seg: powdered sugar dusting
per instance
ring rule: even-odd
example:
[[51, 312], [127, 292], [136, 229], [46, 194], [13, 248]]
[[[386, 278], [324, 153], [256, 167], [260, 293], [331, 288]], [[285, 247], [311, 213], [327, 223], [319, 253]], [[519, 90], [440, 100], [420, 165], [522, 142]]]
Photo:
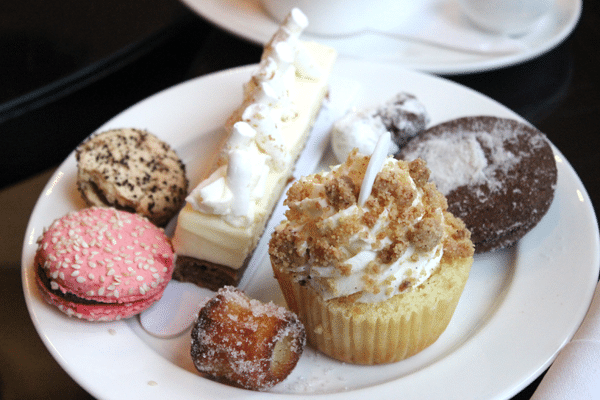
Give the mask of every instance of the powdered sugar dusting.
[[477, 253], [507, 246], [515, 242], [535, 226], [550, 207], [556, 185], [557, 171], [553, 153], [544, 134], [530, 125], [511, 119], [488, 116], [472, 116], [454, 119], [434, 126], [410, 142], [398, 153], [398, 158], [406, 160], [421, 158], [425, 160], [431, 171], [430, 178], [442, 193], [447, 196], [450, 211], [465, 222], [470, 232]]
[[266, 390], [285, 378], [295, 366], [304, 348], [306, 341], [304, 327], [295, 314], [271, 302], [265, 303], [247, 297], [244, 293], [233, 287], [225, 286], [202, 308], [192, 331], [191, 355], [195, 366], [200, 372], [220, 381], [253, 390]]
[[283, 307], [277, 305], [272, 302], [267, 303], [263, 303], [258, 300], [249, 298], [240, 291], [231, 286], [227, 286], [221, 289], [220, 289], [218, 293], [223, 296], [223, 301], [225, 302], [232, 301], [237, 303], [244, 308], [251, 310], [253, 316], [257, 317], [266, 316], [272, 318], [284, 319], [288, 315], [289, 311]]
[[426, 146], [422, 145], [417, 148], [414, 153], [407, 154], [405, 158], [411, 160], [419, 157], [425, 160], [431, 171], [431, 180], [436, 183], [437, 188], [442, 194], [446, 195], [458, 187], [475, 182], [484, 182], [487, 178], [484, 171], [488, 164], [484, 153], [479, 143], [473, 135], [464, 139], [455, 137], [434, 139], [428, 142]]
[[[502, 188], [501, 182], [496, 177], [497, 170], [505, 173], [518, 164], [526, 154], [510, 144], [517, 141], [518, 137], [524, 134], [523, 130], [500, 121], [491, 128], [474, 126], [472, 130], [465, 130], [457, 131], [449, 130], [427, 140], [416, 143], [411, 143], [410, 149], [405, 149], [402, 155], [405, 160], [412, 160], [416, 158], [424, 159], [431, 171], [431, 180], [436, 183], [439, 191], [446, 195], [461, 186], [486, 184], [492, 193]], [[531, 143], [533, 148], [544, 145], [543, 138], [534, 136]]]
[[337, 392], [350, 390], [351, 383], [344, 374], [340, 373], [339, 364], [333, 363], [331, 359], [313, 349], [308, 349], [304, 353], [301, 362], [311, 367], [303, 369], [303, 374], [293, 373], [284, 381], [271, 390], [275, 393], [300, 394], [309, 394]]

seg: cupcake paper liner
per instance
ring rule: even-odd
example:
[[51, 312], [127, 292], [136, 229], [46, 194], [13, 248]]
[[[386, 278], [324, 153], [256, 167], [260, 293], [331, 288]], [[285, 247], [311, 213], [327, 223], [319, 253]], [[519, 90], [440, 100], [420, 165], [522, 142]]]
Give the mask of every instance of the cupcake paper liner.
[[435, 342], [448, 326], [465, 286], [472, 262], [471, 258], [460, 260], [450, 265], [444, 265], [422, 285], [418, 287], [379, 303], [366, 303], [352, 302], [345, 299], [334, 299], [326, 301], [308, 284], [297, 282], [292, 275], [274, 266], [275, 275], [279, 283], [289, 308], [296, 313], [305, 325], [309, 344], [330, 357], [349, 363], [370, 365], [395, 362], [409, 357], [423, 350]]

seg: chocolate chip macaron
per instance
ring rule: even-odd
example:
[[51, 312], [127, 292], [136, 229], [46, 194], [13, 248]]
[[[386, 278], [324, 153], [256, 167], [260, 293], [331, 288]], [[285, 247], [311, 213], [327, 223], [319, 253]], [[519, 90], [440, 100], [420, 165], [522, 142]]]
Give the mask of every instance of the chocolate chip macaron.
[[126, 128], [111, 130], [93, 135], [76, 148], [78, 171], [77, 188], [89, 206], [106, 206], [137, 213], [146, 217], [158, 226], [164, 226], [177, 213], [184, 203], [188, 188], [188, 183], [184, 165], [173, 149], [166, 143], [147, 131]]
[[464, 221], [471, 232], [476, 253], [507, 247], [515, 243], [534, 227], [548, 211], [553, 199], [557, 181], [557, 169], [553, 151], [545, 135], [532, 126], [515, 120], [488, 116], [472, 116], [448, 121], [432, 127], [413, 139], [397, 154], [398, 158], [410, 161], [417, 158], [423, 158], [431, 171], [430, 178], [447, 198], [449, 211]]

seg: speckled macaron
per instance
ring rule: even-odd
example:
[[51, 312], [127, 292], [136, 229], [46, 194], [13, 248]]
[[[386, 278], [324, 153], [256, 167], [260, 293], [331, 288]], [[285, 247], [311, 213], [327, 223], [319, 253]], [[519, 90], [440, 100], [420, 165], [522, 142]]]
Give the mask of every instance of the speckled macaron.
[[45, 300], [70, 316], [93, 321], [109, 321], [128, 318], [141, 312], [160, 299], [172, 275], [174, 262], [174, 252], [170, 241], [162, 229], [149, 222], [145, 217], [112, 208], [92, 207], [70, 213], [54, 221], [40, 236], [34, 262], [37, 284]]
[[76, 152], [78, 171], [77, 187], [88, 206], [106, 206], [137, 213], [146, 217], [157, 226], [164, 226], [177, 213], [184, 203], [188, 188], [188, 183], [184, 165], [174, 150], [166, 143], [147, 131], [128, 128], [110, 130], [93, 135], [77, 147]]

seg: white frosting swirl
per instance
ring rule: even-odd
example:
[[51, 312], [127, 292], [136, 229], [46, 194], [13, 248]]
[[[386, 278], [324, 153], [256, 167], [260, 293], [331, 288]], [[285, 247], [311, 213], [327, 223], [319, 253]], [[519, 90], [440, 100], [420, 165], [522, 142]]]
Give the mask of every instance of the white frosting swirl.
[[[388, 237], [379, 243], [378, 237], [384, 229], [382, 221], [388, 217], [385, 212], [372, 230], [365, 227], [353, 236], [345, 250], [349, 250], [350, 256], [343, 263], [349, 267], [347, 274], [341, 274], [338, 268], [330, 267], [305, 267], [305, 272], [312, 278], [310, 282], [326, 301], [332, 298], [347, 296], [361, 292], [360, 302], [376, 302], [383, 301], [405, 290], [400, 283], [406, 280], [411, 280], [411, 287], [416, 287], [423, 283], [435, 270], [439, 265], [443, 252], [443, 247], [441, 243], [431, 250], [426, 252], [418, 252], [414, 245], [410, 245], [403, 255], [392, 263], [384, 266], [383, 270], [377, 274], [376, 282], [366, 285], [364, 277], [371, 262], [376, 262], [377, 254], [375, 248], [391, 243]], [[361, 215], [364, 211], [355, 205], [343, 211], [343, 215], [357, 214]], [[374, 286], [382, 289], [374, 293], [370, 288]], [[337, 215], [330, 218], [336, 219], [340, 217]], [[390, 280], [397, 284], [389, 285]]]
[[[367, 109], [369, 110], [356, 110], [349, 112], [343, 117], [334, 123], [331, 134], [331, 143], [334, 154], [339, 161], [343, 162], [351, 151], [356, 147], [361, 154], [371, 154], [374, 150], [379, 137], [387, 130], [380, 117], [376, 115], [375, 110]], [[389, 145], [388, 154], [392, 155], [399, 151], [399, 147], [392, 141]]]
[[[362, 221], [363, 216], [371, 212], [369, 201], [363, 208], [356, 203], [338, 211], [329, 202], [326, 195], [326, 186], [332, 172], [347, 166], [343, 164], [336, 167], [330, 172], [320, 174], [322, 179], [311, 180], [311, 192], [301, 199], [292, 200], [287, 202], [292, 214], [301, 213], [304, 218], [288, 220], [287, 224], [280, 225], [277, 229], [290, 229], [298, 237], [311, 237], [295, 244], [297, 253], [307, 258], [308, 262], [303, 265], [295, 265], [292, 270], [298, 280], [305, 280], [326, 300], [358, 294], [357, 302], [377, 302], [385, 300], [412, 287], [417, 287], [427, 280], [438, 267], [443, 254], [443, 244], [441, 239], [432, 249], [421, 250], [413, 243], [408, 243], [406, 250], [398, 257], [389, 263], [383, 263], [378, 258], [379, 251], [393, 242], [388, 233], [392, 219], [387, 207], [378, 216], [374, 224], [370, 227], [363, 223], [358, 224], [348, 239], [338, 239], [343, 243], [334, 250], [342, 259], [334, 263], [314, 262], [310, 241], [315, 240], [315, 234], [302, 234], [302, 230], [309, 229], [312, 223], [326, 226], [334, 232], [338, 232], [343, 222], [351, 220]], [[405, 169], [398, 178], [408, 185], [405, 190], [412, 191], [414, 196], [408, 210], [403, 214], [412, 216], [402, 222], [409, 230], [423, 219], [426, 211], [423, 205], [423, 189], [418, 187]], [[384, 163], [383, 169], [389, 168], [398, 161], [389, 156]], [[443, 210], [438, 208], [433, 211], [443, 225]]]

